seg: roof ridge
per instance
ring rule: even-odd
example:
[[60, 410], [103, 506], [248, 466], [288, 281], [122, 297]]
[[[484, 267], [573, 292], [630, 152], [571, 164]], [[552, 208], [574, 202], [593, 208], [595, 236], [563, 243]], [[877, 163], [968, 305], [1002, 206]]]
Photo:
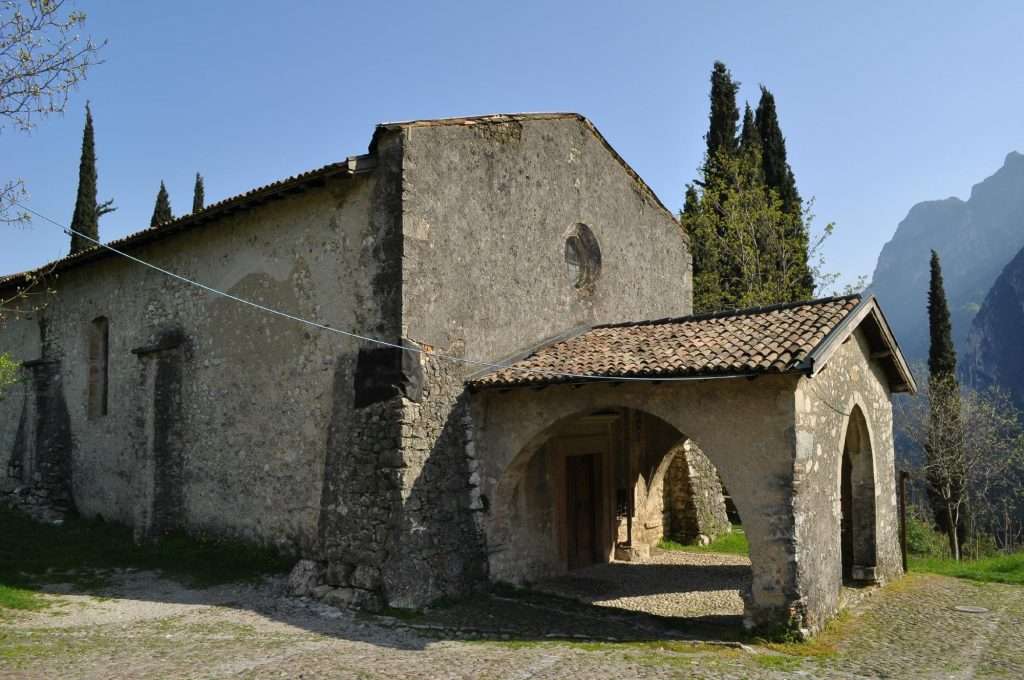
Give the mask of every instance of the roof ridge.
[[350, 156], [344, 160], [334, 162], [258, 186], [208, 205], [198, 212], [189, 213], [155, 226], [146, 227], [116, 239], [99, 243], [28, 270], [0, 276], [0, 286], [7, 286], [28, 276], [73, 266], [91, 259], [109, 254], [109, 247], [128, 246], [169, 235], [204, 222], [214, 220], [236, 207], [253, 201], [257, 202], [307, 185], [343, 171], [349, 174], [353, 174], [361, 156]]
[[616, 322], [594, 325], [591, 330], [635, 326], [641, 326], [709, 320], [710, 319], [749, 316], [800, 307], [820, 305], [839, 301], [858, 300], [864, 299], [860, 292], [841, 296], [832, 296], [805, 301], [788, 302], [771, 305], [737, 309], [722, 310], [714, 312], [707, 312], [677, 317], [667, 317], [656, 319], [636, 321]]

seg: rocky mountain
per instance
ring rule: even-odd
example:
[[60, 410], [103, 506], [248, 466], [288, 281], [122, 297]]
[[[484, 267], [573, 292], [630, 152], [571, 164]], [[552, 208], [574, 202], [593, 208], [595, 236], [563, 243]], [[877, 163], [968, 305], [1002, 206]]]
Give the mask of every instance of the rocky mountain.
[[926, 360], [928, 351], [927, 300], [930, 249], [935, 249], [940, 255], [958, 355], [964, 356], [971, 324], [989, 290], [1005, 266], [1024, 245], [1024, 155], [1012, 151], [997, 172], [972, 188], [968, 201], [955, 198], [919, 203], [910, 210], [880, 254], [869, 290], [878, 297], [904, 351], [911, 363]]
[[1010, 392], [1018, 408], [1024, 409], [1024, 249], [1021, 249], [1003, 270], [990, 290], [973, 322], [967, 341], [967, 353], [962, 365], [967, 382], [978, 389], [998, 385]]

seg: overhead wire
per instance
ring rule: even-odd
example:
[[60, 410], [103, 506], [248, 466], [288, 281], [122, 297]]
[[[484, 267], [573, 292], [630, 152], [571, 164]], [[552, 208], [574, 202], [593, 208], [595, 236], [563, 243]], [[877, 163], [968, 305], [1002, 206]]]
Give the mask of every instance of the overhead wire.
[[416, 352], [432, 358], [454, 362], [485, 369], [498, 370], [540, 375], [546, 378], [567, 378], [577, 380], [619, 382], [685, 382], [714, 379], [751, 377], [747, 374], [734, 374], [707, 376], [613, 376], [545, 370], [484, 361], [437, 352], [413, 345], [404, 345], [341, 329], [270, 307], [199, 282], [163, 268], [109, 245], [59, 222], [17, 201], [12, 201], [14, 205], [62, 230], [65, 234], [78, 236], [119, 256], [183, 283], [261, 311], [318, 329], [370, 343], [392, 348]]

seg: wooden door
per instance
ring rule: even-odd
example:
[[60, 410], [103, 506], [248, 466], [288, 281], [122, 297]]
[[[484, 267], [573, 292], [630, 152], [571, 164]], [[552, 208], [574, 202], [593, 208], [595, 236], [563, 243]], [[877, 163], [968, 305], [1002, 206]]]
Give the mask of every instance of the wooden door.
[[595, 454], [570, 456], [566, 458], [567, 510], [568, 568], [572, 570], [586, 566], [595, 562], [597, 542], [596, 531], [596, 495]]

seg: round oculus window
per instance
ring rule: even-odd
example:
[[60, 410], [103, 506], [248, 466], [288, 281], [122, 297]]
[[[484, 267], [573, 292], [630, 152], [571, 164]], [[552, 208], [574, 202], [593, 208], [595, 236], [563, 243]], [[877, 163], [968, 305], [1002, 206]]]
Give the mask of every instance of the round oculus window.
[[572, 285], [578, 290], [585, 291], [591, 289], [599, 277], [601, 269], [601, 254], [598, 242], [591, 229], [586, 224], [578, 223], [571, 228], [566, 237], [564, 247], [564, 256], [568, 278]]

